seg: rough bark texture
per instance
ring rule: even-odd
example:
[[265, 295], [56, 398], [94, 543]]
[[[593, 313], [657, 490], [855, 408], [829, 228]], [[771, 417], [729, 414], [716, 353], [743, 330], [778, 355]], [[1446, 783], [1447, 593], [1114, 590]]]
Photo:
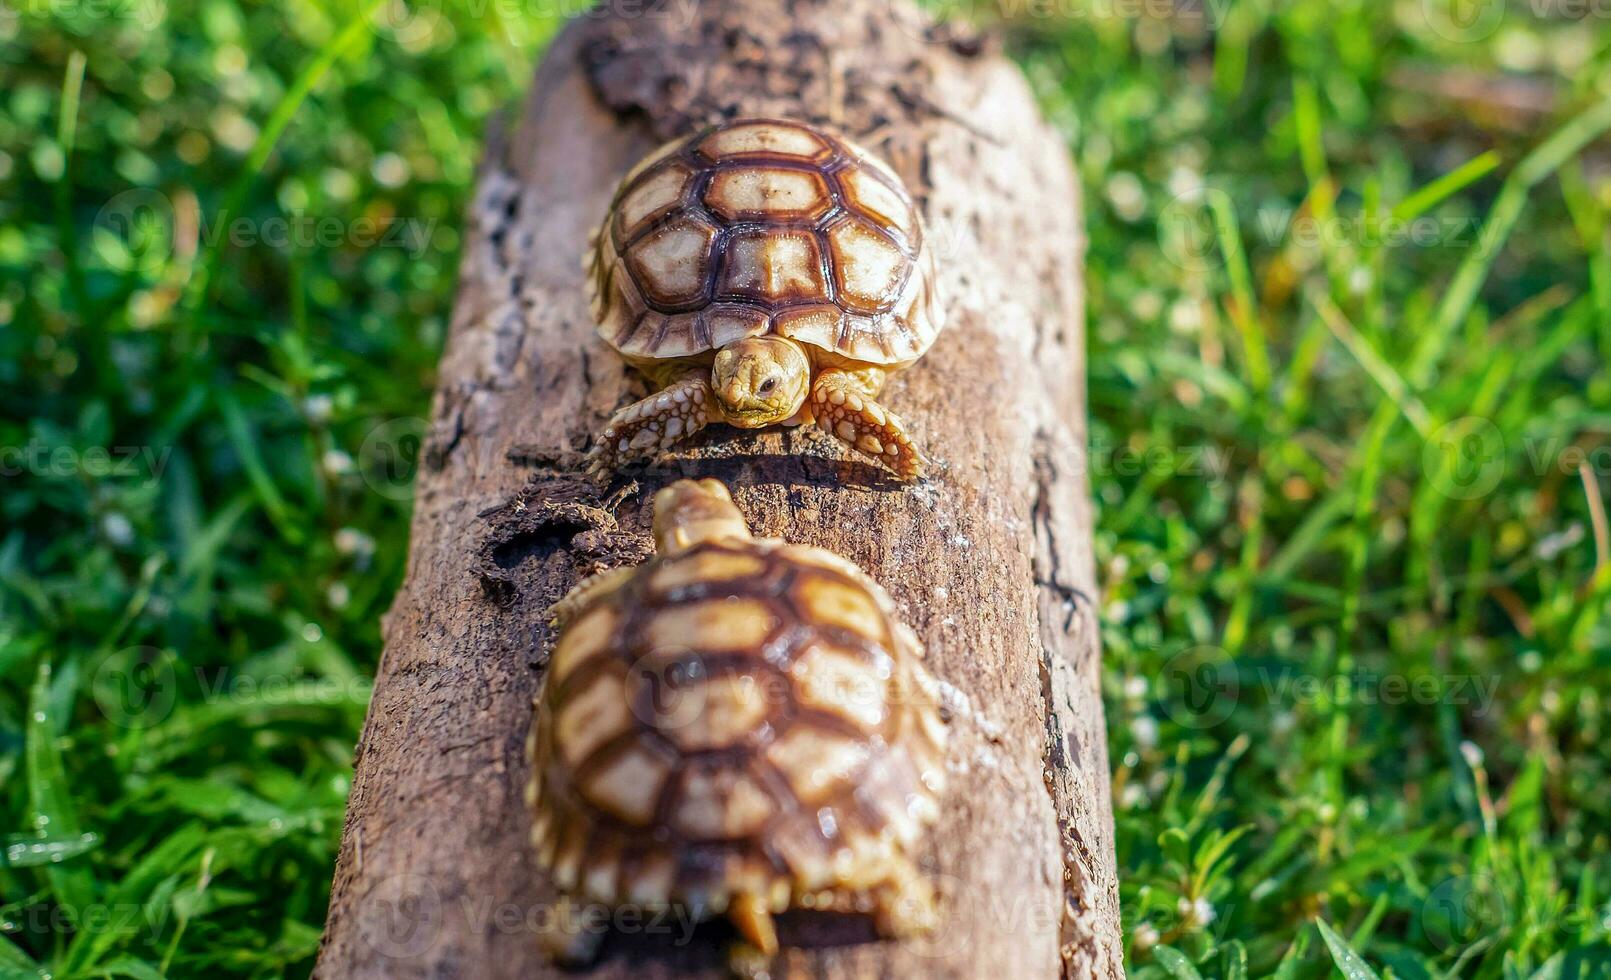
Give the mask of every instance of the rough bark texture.
[[[1099, 678], [1086, 480], [1078, 196], [1064, 145], [1039, 117], [1021, 74], [973, 40], [939, 31], [890, 0], [725, 0], [646, 11], [625, 4], [576, 21], [552, 45], [513, 138], [494, 137], [471, 216], [458, 302], [418, 485], [408, 577], [385, 624], [386, 648], [362, 741], [318, 975], [329, 978], [550, 977], [533, 937], [553, 898], [528, 849], [522, 746], [552, 635], [540, 613], [583, 574], [645, 555], [649, 494], [678, 475], [714, 476], [727, 482], [757, 532], [827, 547], [854, 559], [886, 585], [928, 647], [931, 668], [947, 687], [952, 777], [945, 814], [922, 861], [942, 892], [943, 929], [923, 942], [874, 942], [864, 923], [787, 917], [777, 975], [837, 977], [1116, 977], [1122, 975], [1109, 785]], [[603, 496], [578, 479], [579, 450], [612, 409], [643, 393], [642, 384], [596, 339], [587, 315], [579, 256], [619, 177], [643, 152], [705, 120], [738, 114], [775, 114], [837, 124], [892, 162], [925, 208], [951, 322], [930, 355], [895, 380], [882, 401], [902, 415], [941, 470], [925, 484], [905, 490], [810, 430], [747, 434], [718, 426], [650, 472]], [[593, 976], [722, 977], [724, 926], [704, 926], [688, 941], [676, 923], [619, 920]]]

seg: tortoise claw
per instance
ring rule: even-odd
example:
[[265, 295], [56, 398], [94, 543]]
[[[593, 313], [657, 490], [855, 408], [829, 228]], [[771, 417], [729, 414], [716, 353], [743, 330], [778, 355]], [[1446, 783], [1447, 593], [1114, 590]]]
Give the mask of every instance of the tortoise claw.
[[708, 377], [702, 373], [686, 377], [649, 396], [618, 411], [605, 426], [588, 456], [589, 475], [607, 480], [609, 475], [627, 464], [651, 459], [709, 424], [714, 400]]
[[815, 421], [821, 429], [848, 446], [874, 459], [891, 470], [901, 480], [914, 481], [923, 477], [927, 461], [910, 439], [903, 421], [893, 413], [886, 410], [847, 379], [825, 373], [812, 394], [812, 408]]

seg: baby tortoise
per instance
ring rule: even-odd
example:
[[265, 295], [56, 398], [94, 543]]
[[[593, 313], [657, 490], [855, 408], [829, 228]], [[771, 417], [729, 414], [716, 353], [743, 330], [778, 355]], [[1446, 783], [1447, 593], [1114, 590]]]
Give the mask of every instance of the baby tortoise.
[[748, 428], [809, 422], [910, 480], [922, 476], [924, 461], [900, 419], [875, 401], [890, 374], [910, 365], [927, 351], [942, 328], [931, 249], [925, 246], [924, 224], [903, 184], [889, 166], [847, 140], [798, 122], [742, 118], [667, 144], [637, 165], [623, 180], [587, 256], [591, 310], [601, 337], [662, 391], [616, 412], [598, 439], [590, 458], [597, 474], [658, 454], [713, 421]]
[[734, 948], [733, 969], [743, 975], [760, 975], [779, 947], [771, 915], [792, 908], [870, 915], [881, 935], [895, 937], [927, 931], [935, 919], [934, 895], [911, 856], [926, 826], [937, 818], [945, 738], [934, 685], [913, 632], [899, 620], [887, 594], [855, 565], [826, 550], [753, 537], [722, 483], [683, 480], [654, 497], [656, 555], [642, 566], [611, 570], [581, 583], [551, 610], [560, 628], [527, 747], [533, 769], [528, 786], [538, 858], [566, 898], [543, 938], [550, 954], [562, 963], [586, 963], [595, 955], [604, 930], [577, 927], [585, 907], [683, 908], [697, 920], [725, 914], [746, 940]]

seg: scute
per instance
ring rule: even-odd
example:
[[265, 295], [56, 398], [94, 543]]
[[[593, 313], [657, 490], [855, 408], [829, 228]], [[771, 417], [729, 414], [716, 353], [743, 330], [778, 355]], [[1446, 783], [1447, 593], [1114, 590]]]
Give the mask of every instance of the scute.
[[692, 216], [682, 216], [629, 246], [626, 255], [626, 263], [634, 281], [648, 300], [663, 309], [681, 306], [700, 300], [705, 294], [712, 249], [717, 233], [715, 228]]
[[848, 630], [887, 648], [891, 640], [888, 620], [872, 594], [859, 584], [832, 576], [813, 574], [799, 576], [791, 590], [803, 619], [822, 626], [835, 626]]
[[767, 331], [769, 318], [767, 313], [753, 306], [730, 304], [715, 304], [704, 313], [711, 347], [717, 349], [735, 341], [763, 334]]
[[738, 838], [761, 831], [776, 811], [776, 805], [759, 783], [748, 774], [717, 763], [692, 765], [684, 775], [679, 794], [671, 806], [670, 820], [674, 827], [691, 840], [706, 841]]
[[801, 231], [770, 230], [745, 232], [733, 235], [728, 245], [725, 260], [726, 269], [720, 289], [723, 299], [752, 299], [775, 303], [806, 300], [825, 295], [821, 250], [815, 235]]
[[750, 740], [765, 722], [771, 708], [767, 694], [768, 685], [761, 679], [743, 674], [727, 674], [689, 682], [668, 691], [660, 678], [641, 673], [654, 688], [640, 691], [638, 703], [652, 704], [649, 721], [658, 732], [681, 750], [691, 753], [732, 747]]
[[803, 723], [794, 725], [767, 748], [766, 757], [788, 781], [797, 799], [809, 806], [821, 805], [842, 794], [868, 761], [872, 750], [866, 742]]
[[863, 219], [853, 218], [836, 223], [828, 232], [840, 302], [851, 311], [871, 314], [889, 307], [910, 264], [894, 243]]
[[614, 259], [609, 269], [599, 276], [601, 283], [594, 313], [599, 333], [619, 349], [625, 350], [627, 344], [634, 335], [643, 313], [644, 303], [623, 262]]
[[549, 675], [557, 683], [563, 682], [581, 664], [605, 651], [614, 640], [614, 634], [620, 622], [614, 607], [605, 602], [594, 606], [570, 624], [557, 644], [550, 659]]
[[[655, 357], [666, 358], [692, 356], [708, 349], [708, 340], [701, 322], [702, 316], [699, 312], [678, 313], [665, 318], [647, 342]], [[657, 319], [659, 315], [651, 314], [646, 319]]]
[[679, 589], [706, 583], [720, 583], [758, 576], [768, 567], [760, 558], [748, 552], [705, 549], [660, 563], [651, 573], [649, 579], [650, 588], [659, 593], [666, 593]]
[[933, 293], [934, 266], [917, 211], [895, 174], [880, 159], [848, 142], [799, 124], [776, 120], [742, 120], [666, 145], [624, 181], [591, 258], [590, 301], [602, 338], [633, 360], [692, 358], [747, 337], [776, 333], [831, 352], [852, 363], [903, 366], [923, 355], [942, 326]]
[[709, 652], [757, 653], [777, 624], [775, 615], [770, 607], [758, 600], [733, 600], [715, 598], [704, 601], [676, 604], [656, 613], [644, 629], [645, 652], [691, 650]]
[[701, 154], [714, 161], [728, 160], [736, 158], [773, 156], [790, 157], [801, 160], [816, 160], [827, 156], [831, 151], [827, 143], [813, 132], [797, 125], [780, 121], [762, 120], [719, 128], [701, 141], [698, 148]]
[[571, 766], [580, 766], [596, 751], [610, 741], [626, 733], [632, 728], [633, 720], [622, 679], [618, 673], [601, 672], [579, 691], [570, 695], [559, 710], [556, 728], [556, 741], [564, 761]]
[[560, 634], [541, 696], [532, 744], [534, 829], [540, 855], [560, 886], [599, 902], [702, 902], [717, 911], [743, 889], [783, 902], [804, 891], [861, 889], [877, 885], [892, 840], [911, 841], [936, 812], [944, 733], [935, 707], [912, 676], [923, 673], [911, 633], [891, 624], [889, 599], [857, 567], [831, 552], [769, 540], [721, 541], [644, 565], [635, 579], [574, 618]]
[[675, 761], [641, 743], [629, 747], [587, 778], [580, 786], [581, 795], [600, 809], [621, 820], [640, 826], [649, 824], [656, 811], [659, 795], [672, 771]]
[[817, 304], [792, 308], [779, 313], [774, 318], [777, 334], [826, 349], [835, 349], [843, 329], [845, 314], [842, 308], [833, 304]]
[[655, 220], [665, 216], [682, 203], [684, 193], [693, 180], [694, 172], [684, 164], [672, 163], [650, 173], [630, 188], [615, 205], [615, 232], [619, 241], [627, 241]]
[[813, 646], [797, 657], [790, 667], [798, 700], [804, 706], [829, 713], [870, 732], [878, 730], [887, 718], [891, 667], [886, 656], [871, 657], [862, 652], [846, 650], [826, 643]]
[[834, 875], [833, 854], [836, 845], [829, 839], [816, 814], [805, 810], [780, 821], [772, 828], [771, 843], [805, 892], [820, 889], [830, 884]]
[[764, 220], [799, 222], [819, 219], [834, 205], [823, 176], [813, 171], [754, 166], [721, 170], [714, 174], [704, 194], [705, 205], [720, 217], [730, 222]]
[[912, 203], [866, 165], [848, 167], [838, 175], [847, 203], [854, 209], [875, 222], [896, 229], [907, 241], [915, 243], [919, 235]]

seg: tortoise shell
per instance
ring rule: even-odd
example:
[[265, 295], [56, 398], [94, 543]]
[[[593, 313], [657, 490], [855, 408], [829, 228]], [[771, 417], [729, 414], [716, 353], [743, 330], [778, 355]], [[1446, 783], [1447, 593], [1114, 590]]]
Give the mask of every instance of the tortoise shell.
[[708, 541], [644, 564], [620, 587], [579, 608], [554, 648], [529, 745], [534, 772], [529, 784], [537, 852], [561, 891], [608, 904], [681, 904], [718, 915], [738, 892], [758, 896], [779, 912], [804, 894], [850, 895], [877, 884], [893, 856], [908, 855], [924, 826], [935, 818], [943, 780], [944, 729], [914, 635], [897, 620], [888, 596], [852, 564], [822, 549], [748, 538]]
[[631, 361], [696, 358], [748, 337], [778, 333], [829, 353], [839, 361], [900, 367], [915, 361], [933, 343], [941, 327], [931, 250], [926, 247], [923, 221], [901, 181], [888, 166], [848, 140], [791, 120], [743, 119], [712, 127], [661, 147], [626, 176], [595, 239], [588, 264], [591, 309], [601, 337]]

